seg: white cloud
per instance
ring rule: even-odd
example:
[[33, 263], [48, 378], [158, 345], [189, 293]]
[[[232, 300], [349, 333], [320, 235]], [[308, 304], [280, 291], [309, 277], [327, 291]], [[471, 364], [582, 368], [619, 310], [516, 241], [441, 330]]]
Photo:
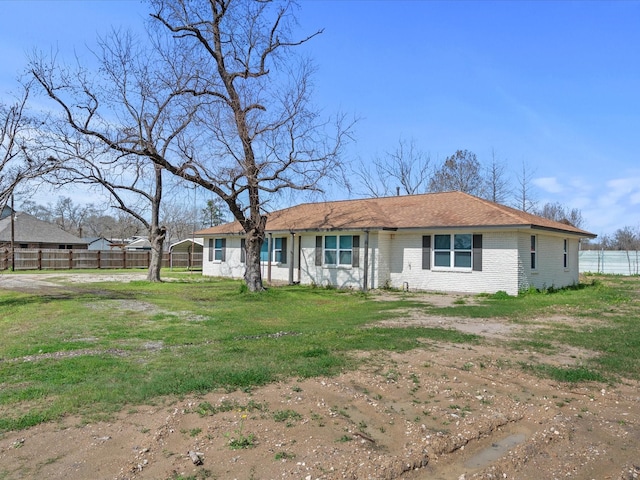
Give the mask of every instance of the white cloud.
[[560, 193], [564, 191], [564, 187], [559, 183], [556, 177], [540, 177], [542, 178], [537, 178], [532, 181], [533, 184], [545, 191], [551, 193]]
[[626, 178], [619, 178], [610, 180], [606, 182], [606, 186], [617, 191], [621, 195], [632, 192], [634, 190], [640, 190], [640, 177], [628, 177]]
[[590, 197], [582, 195], [576, 197], [572, 197], [569, 205], [572, 209], [573, 208], [583, 209], [592, 205], [593, 201], [594, 200]]
[[623, 178], [616, 178], [604, 181], [599, 195], [593, 197], [589, 205], [584, 207], [582, 213], [588, 224], [587, 228], [596, 232], [611, 233], [625, 226], [634, 226], [638, 224], [640, 216], [636, 205], [640, 204], [640, 177], [635, 171], [630, 176]]
[[573, 189], [578, 191], [581, 195], [585, 195], [593, 190], [593, 186], [589, 182], [584, 179], [579, 177], [571, 178], [568, 181], [569, 186]]

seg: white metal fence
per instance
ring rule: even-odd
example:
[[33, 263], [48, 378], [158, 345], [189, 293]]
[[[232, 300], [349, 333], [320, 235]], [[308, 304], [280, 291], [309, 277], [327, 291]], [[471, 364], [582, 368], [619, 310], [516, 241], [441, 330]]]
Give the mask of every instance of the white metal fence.
[[628, 275], [640, 275], [640, 251], [586, 250], [579, 253], [579, 265], [581, 273], [598, 273]]

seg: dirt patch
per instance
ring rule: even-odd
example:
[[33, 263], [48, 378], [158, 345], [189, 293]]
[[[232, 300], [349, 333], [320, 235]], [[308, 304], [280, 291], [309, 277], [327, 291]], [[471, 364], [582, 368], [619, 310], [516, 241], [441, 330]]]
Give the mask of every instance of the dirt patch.
[[[435, 307], [448, 307], [457, 304], [461, 304], [472, 305], [477, 303], [476, 297], [470, 294], [451, 292], [446, 293], [438, 292], [415, 292], [402, 292], [406, 299], [416, 302]], [[373, 300], [381, 301], [398, 300], [398, 296], [399, 292], [391, 291], [379, 290], [370, 292]]]
[[[594, 383], [572, 385], [541, 379], [523, 372], [518, 365], [540, 355], [540, 359], [566, 365], [589, 352], [564, 351], [552, 356], [529, 350], [514, 351], [504, 348], [504, 340], [525, 327], [501, 321], [420, 316], [415, 313], [382, 324], [389, 326], [424, 325], [461, 329], [485, 337], [479, 344], [453, 345], [425, 341], [423, 348], [402, 354], [390, 353], [361, 354], [364, 362], [361, 369], [332, 378], [293, 379], [245, 392], [218, 392], [178, 399], [159, 399], [155, 405], [129, 406], [109, 421], [89, 423], [73, 417], [21, 431], [4, 433], [0, 439], [0, 479], [64, 478], [69, 479], [175, 479], [179, 478], [256, 479], [392, 479], [429, 480], [510, 479], [634, 479], [640, 475], [638, 448], [640, 441], [640, 384], [629, 381], [613, 386]], [[132, 305], [120, 302], [116, 308], [129, 309]], [[574, 322], [568, 316], [551, 321]]]
[[[130, 479], [166, 479], [192, 475], [196, 478], [407, 479], [510, 478], [514, 479], [567, 478], [638, 478], [637, 446], [640, 441], [640, 396], [637, 383], [626, 383], [613, 387], [597, 384], [574, 386], [544, 380], [522, 373], [512, 365], [525, 357], [491, 345], [473, 346], [432, 345], [404, 354], [379, 354], [366, 357], [365, 367], [338, 377], [287, 381], [248, 392], [216, 393], [153, 405], [131, 407], [108, 422], [84, 424], [77, 417], [4, 435], [0, 442], [0, 473], [3, 478]], [[510, 446], [495, 458], [488, 454], [504, 443]], [[204, 464], [196, 466], [187, 453], [196, 452]], [[245, 439], [247, 448], [233, 449], [231, 443]], [[509, 438], [523, 438], [509, 445]]]
[[508, 337], [520, 328], [505, 321], [502, 322], [491, 319], [451, 317], [426, 315], [420, 312], [414, 311], [407, 311], [404, 315], [398, 318], [383, 321], [376, 324], [381, 326], [402, 328], [403, 327], [432, 327], [454, 329], [464, 332], [494, 338], [504, 338]]
[[102, 273], [97, 274], [89, 273], [68, 274], [59, 272], [57, 273], [44, 273], [32, 274], [30, 273], [0, 274], [0, 288], [31, 293], [35, 292], [45, 294], [57, 292], [66, 284], [70, 284], [106, 282], [120, 282], [127, 283], [133, 281], [140, 281], [146, 279], [146, 271], [133, 271], [125, 273], [112, 273], [114, 274]]

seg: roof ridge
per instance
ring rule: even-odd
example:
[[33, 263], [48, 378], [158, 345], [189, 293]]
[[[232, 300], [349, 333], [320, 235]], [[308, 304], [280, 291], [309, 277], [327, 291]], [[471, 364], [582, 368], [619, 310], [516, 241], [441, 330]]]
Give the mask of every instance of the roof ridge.
[[320, 203], [330, 203], [335, 204], [340, 203], [359, 202], [368, 201], [373, 202], [378, 200], [382, 200], [426, 196], [431, 196], [456, 193], [463, 193], [465, 192], [453, 191], [446, 191], [444, 192], [429, 192], [413, 194], [394, 195], [384, 196], [379, 196], [333, 200], [323, 200], [316, 202], [312, 201], [301, 203], [270, 212], [271, 213], [301, 206], [308, 205], [316, 205]]
[[522, 220], [523, 218], [520, 214], [533, 215], [524, 211], [513, 208], [503, 204], [472, 195], [465, 192], [460, 192], [473, 198], [485, 204], [500, 211], [517, 220]]

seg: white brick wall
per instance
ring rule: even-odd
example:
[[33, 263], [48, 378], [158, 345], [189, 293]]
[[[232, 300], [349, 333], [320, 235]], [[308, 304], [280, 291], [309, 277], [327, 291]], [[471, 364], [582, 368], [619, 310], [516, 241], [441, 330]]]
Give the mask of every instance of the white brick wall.
[[[410, 232], [372, 232], [369, 237], [369, 288], [380, 288], [386, 285], [399, 289], [406, 288], [419, 290], [452, 291], [475, 293], [494, 293], [502, 290], [513, 296], [531, 287], [540, 289], [573, 285], [578, 283], [578, 239], [569, 239], [569, 266], [565, 269], [563, 265], [564, 236], [537, 232], [537, 256], [538, 268], [533, 272], [530, 267], [530, 239], [532, 231], [474, 231], [483, 236], [483, 270], [479, 271], [447, 269], [435, 267], [431, 257], [431, 270], [422, 270], [422, 235], [448, 234], [452, 231], [430, 231]], [[303, 284], [332, 285], [342, 288], [361, 288], [364, 275], [364, 253], [365, 233], [357, 231], [338, 233], [342, 235], [360, 235], [359, 267], [315, 265], [316, 233], [296, 235], [294, 245], [289, 235], [287, 247], [287, 264], [271, 264], [271, 281], [289, 281], [289, 262], [294, 262], [293, 280]], [[205, 239], [203, 269], [203, 275], [242, 278], [245, 270], [244, 264], [240, 263], [240, 237], [228, 237], [226, 245], [226, 262], [208, 261], [208, 239]], [[268, 265], [263, 261], [262, 272], [264, 281], [268, 279]], [[297, 262], [300, 241], [300, 264]]]
[[[538, 289], [559, 288], [577, 284], [579, 280], [579, 272], [578, 239], [565, 237], [560, 235], [541, 233], [534, 231], [520, 232], [518, 244], [520, 251], [520, 276], [519, 281], [521, 290], [525, 290], [531, 287]], [[531, 270], [531, 234], [537, 235], [537, 266], [536, 270]], [[568, 268], [564, 267], [564, 239], [568, 239]]]
[[377, 238], [376, 273], [376, 288], [382, 288], [389, 284], [391, 286], [391, 280], [390, 276], [391, 268], [391, 262], [397, 262], [395, 251], [393, 255], [390, 249], [394, 248], [393, 242], [395, 235], [388, 232], [379, 232]]
[[[226, 237], [225, 262], [217, 261], [209, 261], [210, 256], [209, 241], [208, 237], [204, 239], [203, 256], [203, 269], [202, 271], [204, 276], [218, 276], [234, 278], [242, 278], [245, 270], [244, 265], [240, 261], [240, 251], [241, 237]], [[213, 258], [213, 253], [210, 257]]]
[[[301, 237], [302, 241], [300, 279], [301, 284], [315, 284], [321, 286], [332, 285], [342, 288], [351, 288], [360, 289], [363, 282], [364, 272], [364, 255], [365, 233], [357, 231], [345, 232], [336, 233], [340, 235], [360, 235], [359, 260], [359, 267], [353, 267], [345, 265], [331, 266], [324, 265], [318, 266], [315, 265], [315, 250], [316, 234], [306, 234]], [[369, 240], [369, 260], [370, 266], [368, 280], [369, 284], [369, 288], [378, 288], [372, 284], [373, 280], [372, 255], [376, 248], [377, 242], [377, 235], [370, 235]]]
[[393, 253], [390, 271], [391, 286], [398, 288], [405, 288], [421, 290], [450, 291], [477, 293], [494, 293], [502, 289], [513, 296], [518, 293], [516, 260], [517, 256], [516, 236], [512, 233], [476, 232], [483, 234], [483, 270], [479, 271], [447, 269], [435, 267], [432, 257], [430, 270], [422, 270], [422, 236], [430, 234], [448, 234], [452, 232], [425, 231], [408, 234], [395, 234], [391, 240]]

